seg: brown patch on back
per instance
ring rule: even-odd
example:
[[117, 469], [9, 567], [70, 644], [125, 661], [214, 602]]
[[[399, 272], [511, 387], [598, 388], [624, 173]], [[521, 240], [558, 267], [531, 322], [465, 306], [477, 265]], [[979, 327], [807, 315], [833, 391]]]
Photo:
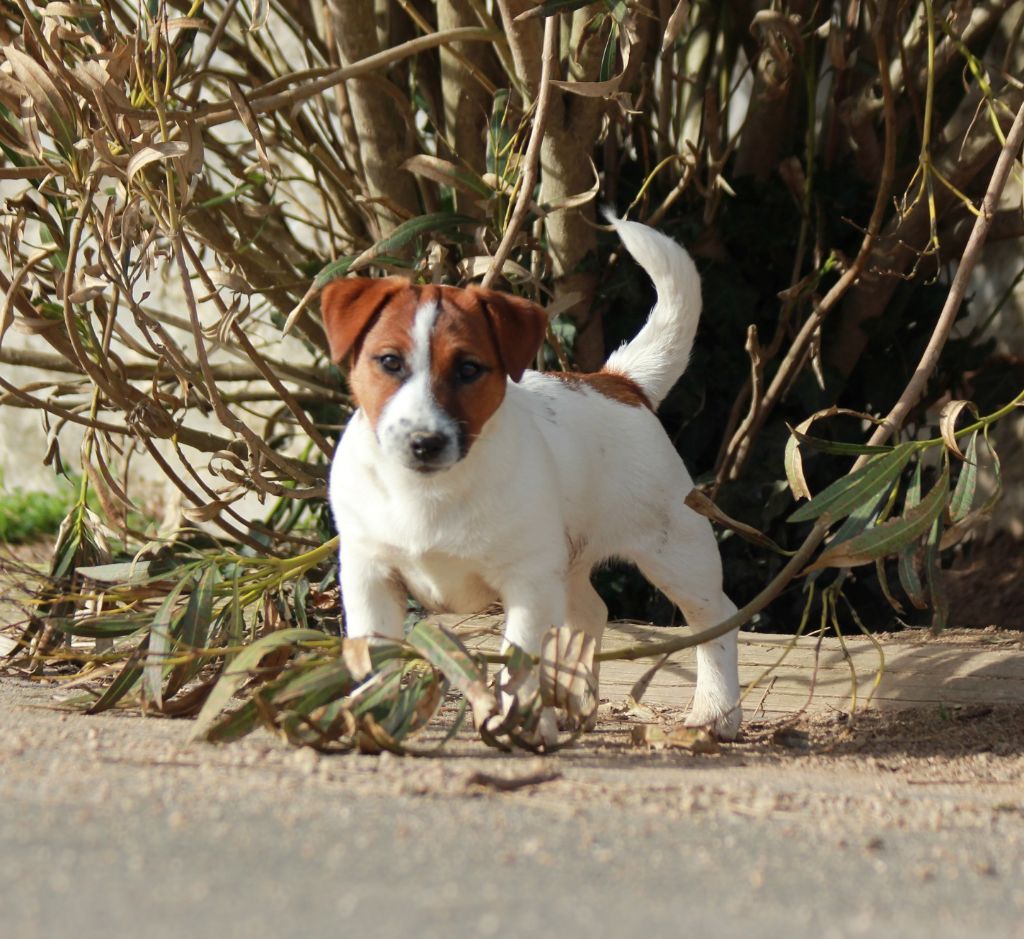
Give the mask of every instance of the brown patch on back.
[[588, 387], [608, 398], [633, 407], [644, 407], [654, 412], [650, 401], [640, 386], [632, 379], [619, 373], [608, 371], [600, 371], [593, 373], [558, 372], [545, 372], [546, 375], [562, 381], [571, 387]]

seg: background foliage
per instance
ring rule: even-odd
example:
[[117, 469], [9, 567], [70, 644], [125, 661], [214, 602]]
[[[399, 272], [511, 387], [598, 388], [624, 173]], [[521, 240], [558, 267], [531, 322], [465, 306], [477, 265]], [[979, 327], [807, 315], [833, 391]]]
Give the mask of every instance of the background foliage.
[[[315, 290], [332, 276], [389, 272], [440, 283], [484, 279], [541, 301], [554, 315], [545, 366], [591, 369], [639, 327], [653, 299], [645, 279], [595, 221], [602, 203], [666, 230], [689, 246], [702, 272], [706, 308], [692, 365], [660, 414], [700, 485], [727, 512], [792, 552], [806, 535], [812, 514], [791, 522], [795, 494], [817, 493], [849, 469], [868, 428], [900, 399], [936, 329], [951, 277], [1021, 100], [1021, 3], [904, 2], [532, 2], [528, 0], [250, 0], [51, 3], [5, 0], [0, 8], [0, 178], [3, 182], [0, 363], [34, 366], [46, 376], [23, 384], [0, 375], [0, 404], [36, 409], [50, 431], [49, 464], [83, 471], [78, 497], [61, 530], [49, 579], [35, 594], [25, 638], [36, 657], [57, 654], [69, 634], [110, 640], [124, 685], [160, 705], [202, 674], [203, 657], [153, 671], [153, 652], [226, 649], [284, 626], [338, 630], [329, 519], [323, 505], [327, 461], [351, 405], [316, 318]], [[976, 504], [976, 465], [997, 463], [986, 442], [990, 416], [1019, 397], [1023, 377], [996, 359], [984, 329], [997, 309], [973, 309], [897, 430], [913, 445], [860, 488], [837, 543], [861, 538], [820, 568], [850, 588], [850, 566], [870, 565], [855, 606], [887, 596], [904, 618], [920, 607], [942, 625], [941, 553], [991, 506]], [[753, 596], [784, 564], [784, 556], [727, 532], [722, 540], [731, 594]], [[180, 516], [156, 520], [141, 506], [132, 466], [137, 453], [154, 459], [183, 500]], [[644, 585], [619, 570], [600, 575], [615, 615], [672, 617]], [[771, 628], [795, 628], [808, 595], [794, 586], [763, 614]], [[1021, 239], [1021, 205], [1002, 201], [988, 239]], [[86, 429], [81, 455], [64, 453], [62, 430], [73, 423]], [[837, 406], [851, 415], [807, 420]]]

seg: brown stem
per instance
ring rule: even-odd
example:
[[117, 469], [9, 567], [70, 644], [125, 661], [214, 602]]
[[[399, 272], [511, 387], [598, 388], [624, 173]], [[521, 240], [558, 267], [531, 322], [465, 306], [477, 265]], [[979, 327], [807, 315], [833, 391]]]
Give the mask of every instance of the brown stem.
[[908, 413], [924, 394], [927, 384], [937, 365], [941, 353], [960, 307], [972, 273], [978, 261], [1007, 179], [1024, 141], [1024, 102], [1018, 111], [997, 161], [983, 200], [980, 213], [976, 218], [972, 231], [943, 307], [928, 343], [910, 380], [903, 393], [869, 440], [869, 445], [882, 445], [901, 427]]
[[879, 31], [874, 36], [884, 101], [885, 135], [883, 170], [871, 216], [856, 258], [820, 302], [797, 333], [758, 407], [751, 406], [750, 418], [737, 430], [717, 472], [716, 486], [726, 480], [738, 477], [750, 452], [752, 442], [802, 366], [812, 342], [823, 322], [862, 274], [874, 248], [887, 208], [894, 180], [896, 147], [895, 130], [895, 100], [889, 78], [886, 38]]
[[819, 519], [798, 550], [771, 582], [751, 601], [731, 616], [714, 626], [696, 633], [663, 641], [643, 643], [603, 651], [595, 655], [595, 660], [601, 661], [615, 659], [631, 660], [665, 655], [702, 644], [738, 629], [780, 595], [784, 588], [801, 573], [812, 555], [827, 533], [831, 519], [825, 514]]
[[545, 20], [542, 54], [542, 68], [531, 135], [526, 151], [518, 196], [511, 218], [489, 268], [482, 281], [482, 286], [488, 289], [502, 270], [529, 209], [537, 176], [541, 146], [543, 141], [552, 92], [551, 80], [557, 61], [558, 53], [559, 21], [557, 16], [550, 16]]
[[287, 461], [263, 441], [261, 437], [251, 430], [229, 409], [220, 396], [210, 365], [198, 313], [198, 308], [192, 288], [190, 275], [183, 251], [184, 234], [178, 232], [173, 239], [174, 257], [179, 270], [185, 303], [188, 310], [198, 359], [206, 387], [206, 391], [218, 419], [223, 426], [242, 437], [254, 453], [259, 453], [282, 472], [293, 477], [296, 481], [307, 485], [313, 481], [302, 468], [294, 463], [289, 467]]

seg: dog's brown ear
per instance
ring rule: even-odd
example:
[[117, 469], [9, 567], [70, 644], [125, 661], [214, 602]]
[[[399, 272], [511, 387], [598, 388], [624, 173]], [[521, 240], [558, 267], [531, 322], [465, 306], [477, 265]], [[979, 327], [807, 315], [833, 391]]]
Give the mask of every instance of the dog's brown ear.
[[400, 278], [377, 279], [373, 278], [351, 277], [330, 281], [322, 291], [320, 302], [324, 328], [329, 343], [331, 358], [336, 363], [341, 362], [353, 349], [386, 304], [399, 292], [408, 287], [408, 282]]
[[546, 333], [548, 318], [545, 310], [531, 301], [512, 295], [480, 288], [470, 288], [480, 303], [491, 326], [505, 371], [517, 383], [537, 355]]

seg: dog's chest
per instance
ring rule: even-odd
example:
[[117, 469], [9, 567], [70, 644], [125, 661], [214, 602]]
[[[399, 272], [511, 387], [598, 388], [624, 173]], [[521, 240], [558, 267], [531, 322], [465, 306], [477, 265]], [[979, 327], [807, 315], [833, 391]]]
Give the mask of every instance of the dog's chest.
[[496, 590], [486, 582], [476, 564], [471, 561], [436, 553], [415, 557], [402, 557], [396, 560], [395, 571], [404, 583], [409, 594], [421, 604], [432, 611], [469, 614], [482, 610], [498, 600]]

